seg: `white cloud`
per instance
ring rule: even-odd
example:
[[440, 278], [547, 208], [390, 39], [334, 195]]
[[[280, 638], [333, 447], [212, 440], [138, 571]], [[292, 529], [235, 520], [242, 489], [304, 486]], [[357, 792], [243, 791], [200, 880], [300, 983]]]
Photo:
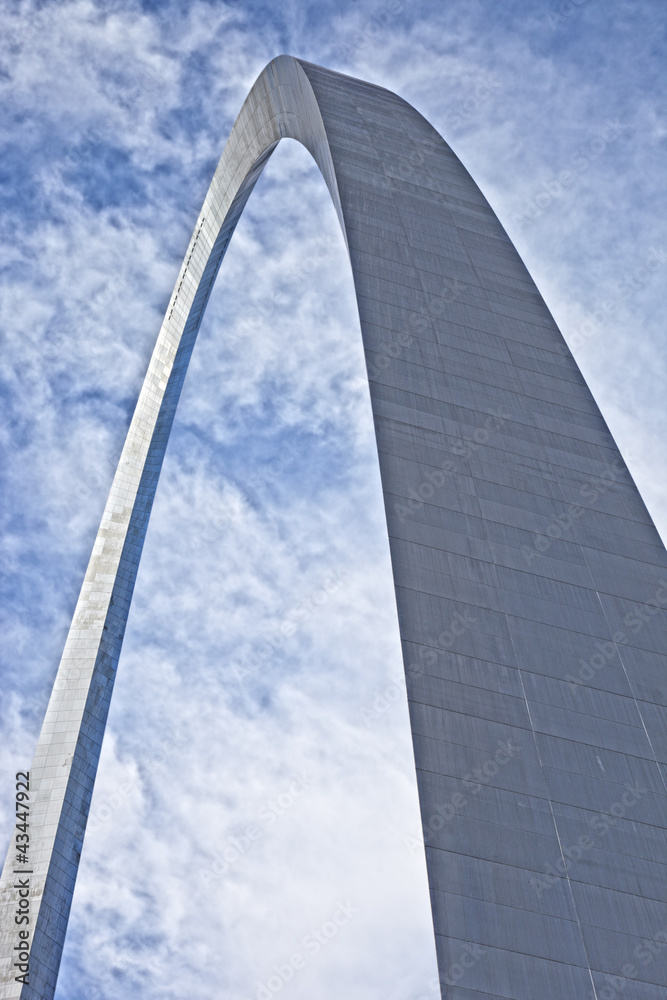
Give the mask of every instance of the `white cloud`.
[[[299, 951], [307, 961], [279, 992], [286, 997], [428, 997], [434, 957], [423, 860], [403, 843], [419, 824], [405, 698], [393, 699], [401, 667], [372, 427], [348, 263], [326, 188], [304, 150], [284, 142], [270, 162], [231, 244], [192, 360], [153, 513], [114, 695], [57, 996], [249, 998]], [[22, 32], [8, 12], [4, 166], [12, 193], [3, 224], [2, 382], [7, 415], [0, 436], [10, 505], [3, 516], [3, 580], [8, 586], [2, 772], [5, 778], [29, 760], [96, 526], [145, 366], [191, 229], [226, 134], [255, 76], [272, 56], [286, 50], [387, 86], [405, 96], [451, 141], [507, 226], [568, 337], [662, 238], [655, 213], [661, 117], [644, 84], [654, 70], [641, 13], [615, 0], [617, 16], [634, 41], [614, 51], [623, 73], [608, 68], [609, 33], [587, 63], [574, 39], [601, 31], [593, 5], [554, 30], [542, 5], [441, 4], [293, 4], [280, 13], [257, 4], [191, 4], [152, 12], [136, 4], [60, 3]], [[664, 345], [658, 335], [663, 270], [620, 304], [576, 353], [658, 524], [667, 523], [667, 502], [659, 474], [664, 418]], [[525, 227], [511, 221], [580, 146], [616, 115], [632, 124], [632, 134], [595, 157], [575, 185]], [[301, 942], [349, 900], [359, 911], [315, 954]], [[239, 856], [216, 879], [199, 877], [207, 870], [236, 851]], [[294, 798], [272, 823], [263, 818], [280, 795]], [[308, 786], [297, 797], [292, 781], [305, 774]], [[243, 849], [248, 825], [260, 833]]]

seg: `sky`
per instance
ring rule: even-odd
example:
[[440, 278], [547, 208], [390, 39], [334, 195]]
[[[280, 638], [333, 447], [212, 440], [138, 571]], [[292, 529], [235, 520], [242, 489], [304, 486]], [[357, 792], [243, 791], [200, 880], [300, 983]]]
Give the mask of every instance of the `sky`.
[[[344, 243], [323, 181], [305, 149], [285, 139], [271, 158], [232, 240], [201, 328], [163, 467], [117, 676], [56, 996], [58, 1000], [270, 1000], [434, 1000], [435, 958], [389, 557], [356, 306]], [[13, 774], [29, 765], [97, 527], [144, 373], [196, 218], [230, 128], [254, 79], [272, 57], [284, 52], [387, 87], [413, 104], [450, 143], [499, 215], [568, 341], [662, 536], [667, 532], [665, 289], [666, 6], [662, 0], [437, 0], [159, 2], [56, 0], [44, 4], [0, 1], [0, 425], [2, 641], [0, 655], [0, 815], [3, 851], [9, 840]]]

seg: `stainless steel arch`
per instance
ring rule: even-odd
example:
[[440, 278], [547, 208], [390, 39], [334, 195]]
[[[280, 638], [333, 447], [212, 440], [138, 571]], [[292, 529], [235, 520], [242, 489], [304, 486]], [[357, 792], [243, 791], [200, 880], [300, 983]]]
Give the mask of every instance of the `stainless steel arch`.
[[[368, 364], [404, 654], [443, 996], [464, 1000], [549, 996], [553, 1000], [593, 995], [642, 935], [667, 925], [649, 847], [633, 861], [632, 835], [641, 843], [665, 828], [662, 720], [647, 692], [659, 687], [656, 660], [667, 634], [660, 597], [638, 641], [622, 623], [628, 609], [653, 597], [667, 563], [663, 548], [584, 381], [536, 288], [487, 202], [447, 144], [411, 106], [385, 90], [283, 55], [270, 63], [255, 83], [232, 130], [195, 227], [143, 385], [88, 567], [32, 766], [35, 793], [30, 854], [33, 932], [28, 986], [15, 981], [16, 860], [11, 849], [3, 875], [0, 998], [53, 997], [106, 718], [138, 564], [171, 424], [202, 315], [226, 247], [257, 178], [281, 137], [296, 138], [312, 153], [328, 185], [349, 249]], [[644, 783], [623, 836], [602, 845], [617, 857], [620, 877], [598, 847], [580, 849], [576, 873], [567, 847], [589, 829], [590, 810], [606, 811], [630, 779]], [[657, 959], [634, 978], [667, 988], [664, 962]], [[601, 643], [606, 670], [582, 672]]]

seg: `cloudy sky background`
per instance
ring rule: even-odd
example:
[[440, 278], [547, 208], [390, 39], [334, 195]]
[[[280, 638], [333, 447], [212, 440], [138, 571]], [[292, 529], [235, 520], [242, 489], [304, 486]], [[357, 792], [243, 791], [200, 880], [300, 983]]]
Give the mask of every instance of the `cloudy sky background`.
[[[297, 952], [306, 963], [278, 993], [292, 1000], [414, 1000], [431, 997], [435, 963], [423, 857], [412, 848], [419, 818], [377, 465], [349, 263], [325, 185], [305, 150], [285, 140], [271, 159], [236, 232], [205, 317], [170, 442], [142, 561], [113, 700], [57, 994], [58, 999], [249, 1000]], [[12, 775], [29, 764], [99, 519], [151, 350], [202, 200], [234, 118], [257, 74], [282, 51], [384, 85], [410, 101], [449, 141], [495, 208], [569, 341], [663, 537], [667, 528], [664, 444], [667, 420], [664, 307], [667, 267], [665, 220], [665, 6], [662, 0], [571, 0], [556, 7], [543, 0], [265, 2], [11, 2], [0, 3], [0, 343], [3, 639], [0, 666], [0, 816], [4, 846], [9, 842]], [[318, 952], [303, 939], [331, 919], [343, 902], [351, 916]], [[255, 670], [252, 656], [288, 622], [291, 635]]]

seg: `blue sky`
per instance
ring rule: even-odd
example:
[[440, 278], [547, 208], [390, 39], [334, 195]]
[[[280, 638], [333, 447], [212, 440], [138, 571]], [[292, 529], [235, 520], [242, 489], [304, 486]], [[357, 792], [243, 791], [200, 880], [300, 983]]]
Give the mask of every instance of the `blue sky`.
[[[423, 859], [414, 846], [418, 814], [389, 564], [356, 310], [342, 237], [323, 182], [305, 151], [288, 140], [278, 148], [253, 194], [226, 257], [200, 333], [163, 470], [120, 664], [58, 990], [58, 999], [253, 1000], [264, 990], [288, 998], [414, 1000], [436, 997], [430, 985], [435, 969]], [[665, 220], [665, 7], [662, 0], [629, 0], [377, 2], [78, 2], [0, 3], [0, 283], [2, 543], [1, 787], [29, 763], [86, 563], [143, 374], [196, 217], [230, 127], [253, 80], [271, 58], [283, 51], [389, 87], [415, 105], [449, 141], [494, 207], [529, 268], [576, 356], [658, 526], [667, 529], [664, 301], [667, 272]], [[341, 928], [323, 947], [303, 943], [338, 913]], [[296, 951], [306, 963], [278, 990], [275, 977]], [[9, 793], [0, 804], [4, 844], [9, 841]]]

